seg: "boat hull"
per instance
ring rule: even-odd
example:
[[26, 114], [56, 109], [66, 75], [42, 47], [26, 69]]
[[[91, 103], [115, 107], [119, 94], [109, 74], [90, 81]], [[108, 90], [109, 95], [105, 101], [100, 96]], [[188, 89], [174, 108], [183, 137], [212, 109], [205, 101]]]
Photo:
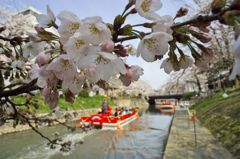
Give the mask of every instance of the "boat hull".
[[163, 114], [171, 115], [174, 114], [175, 110], [175, 106], [171, 104], [163, 104], [159, 106], [160, 112]]
[[90, 116], [85, 116], [81, 117], [79, 126], [80, 125], [83, 126], [93, 126], [97, 128], [99, 128], [113, 130], [121, 129], [123, 127], [127, 125], [133, 121], [139, 117], [137, 116], [139, 116], [137, 111], [135, 111], [128, 114], [122, 115], [117, 117], [105, 115], [106, 114], [94, 114]]

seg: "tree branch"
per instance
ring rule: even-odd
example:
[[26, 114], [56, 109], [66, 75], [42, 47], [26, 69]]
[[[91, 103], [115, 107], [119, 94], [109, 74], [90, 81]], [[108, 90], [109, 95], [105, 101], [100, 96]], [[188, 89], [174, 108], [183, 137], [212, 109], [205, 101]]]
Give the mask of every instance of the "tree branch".
[[24, 93], [28, 93], [35, 90], [39, 89], [39, 87], [35, 85], [37, 81], [37, 79], [34, 79], [34, 80], [27, 84], [25, 84], [15, 89], [11, 90], [1, 91], [0, 93], [0, 97], [5, 97], [18, 95]]
[[217, 14], [215, 15], [211, 15], [203, 16], [201, 15], [196, 18], [180, 23], [175, 24], [171, 27], [172, 29], [187, 25], [192, 24], [201, 23], [205, 23], [217, 20], [219, 19], [219, 15], [221, 14]]
[[[173, 29], [183, 26], [191, 24], [204, 23], [202, 24], [217, 20], [219, 20], [222, 15], [227, 11], [231, 10], [231, 8], [225, 8], [227, 9], [223, 9], [220, 13], [211, 15], [207, 15], [203, 16], [204, 15], [199, 15], [199, 16], [190, 20], [183, 22], [174, 24], [171, 28]], [[118, 38], [118, 39], [113, 42], [120, 42], [136, 39], [139, 37], [135, 36], [130, 36], [128, 37]]]
[[7, 38], [4, 37], [0, 35], [0, 39], [6, 41], [11, 41], [11, 39]]

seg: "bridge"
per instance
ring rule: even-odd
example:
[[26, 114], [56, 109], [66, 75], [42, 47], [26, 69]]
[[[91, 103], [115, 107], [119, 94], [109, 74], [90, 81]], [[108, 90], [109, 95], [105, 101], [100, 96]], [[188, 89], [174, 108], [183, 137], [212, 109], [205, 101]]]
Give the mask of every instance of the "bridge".
[[151, 110], [155, 110], [156, 108], [156, 104], [155, 100], [158, 99], [175, 99], [175, 105], [179, 105], [178, 104], [181, 98], [183, 98], [183, 94], [174, 94], [172, 95], [160, 95], [148, 96], [149, 109]]

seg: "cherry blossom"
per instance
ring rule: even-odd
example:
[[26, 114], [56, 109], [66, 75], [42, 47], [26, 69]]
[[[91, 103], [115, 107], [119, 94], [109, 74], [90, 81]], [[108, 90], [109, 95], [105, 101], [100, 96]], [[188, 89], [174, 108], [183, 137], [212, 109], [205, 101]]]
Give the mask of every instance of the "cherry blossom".
[[80, 29], [81, 23], [82, 23], [78, 17], [73, 13], [68, 11], [63, 11], [57, 16], [60, 21], [61, 21], [61, 25], [59, 26], [58, 31], [60, 35], [60, 39], [62, 43], [66, 43], [70, 37], [74, 35], [75, 32], [79, 29]]
[[46, 46], [46, 43], [44, 42], [31, 42], [27, 43], [25, 46], [24, 44], [23, 51], [23, 57], [28, 58], [33, 58], [37, 56], [40, 52], [43, 52]]
[[96, 81], [103, 80], [108, 81], [110, 77], [116, 75], [120, 73], [122, 74], [126, 74], [127, 72], [124, 64], [122, 60], [118, 57], [117, 56], [110, 53], [102, 52], [98, 52], [97, 57], [96, 55], [95, 62], [96, 66], [95, 67], [88, 70], [88, 74], [87, 75], [89, 79], [93, 82], [98, 82]]
[[36, 58], [35, 61], [39, 66], [41, 66], [48, 63], [49, 62], [51, 57], [50, 53], [41, 52]]
[[47, 65], [40, 67], [38, 70], [37, 66], [35, 70], [34, 71], [34, 66], [32, 70], [34, 73], [40, 75], [38, 76], [37, 85], [41, 88], [43, 88], [49, 85], [53, 86], [54, 85], [58, 82], [58, 80], [55, 75], [53, 71], [49, 70], [47, 70], [48, 65]]
[[157, 13], [154, 12], [158, 10], [162, 7], [162, 4], [160, 0], [136, 0], [135, 7], [139, 15], [147, 19], [155, 21], [161, 18], [160, 17]]
[[172, 36], [164, 32], [155, 32], [157, 33], [153, 33], [144, 37], [139, 44], [137, 50], [137, 56], [141, 56], [144, 60], [148, 62], [152, 62], [156, 60], [156, 55], [164, 55], [168, 50], [168, 42], [172, 40], [173, 38]]
[[7, 63], [13, 61], [5, 55], [4, 54], [0, 54], [0, 65], [1, 63], [2, 62]]
[[170, 59], [168, 58], [164, 60], [163, 61], [160, 67], [161, 69], [162, 67], [167, 74], [168, 74], [174, 70], [173, 64], [172, 64]]
[[124, 57], [128, 56], [128, 49], [122, 45], [121, 44], [117, 44], [119, 45], [115, 46], [114, 51], [116, 54], [122, 57]]
[[89, 94], [89, 97], [92, 97], [96, 95], [96, 93], [94, 91], [90, 90], [88, 94]]
[[90, 43], [94, 44], [95, 45], [99, 45], [99, 44], [107, 42], [111, 40], [112, 36], [111, 37], [111, 32], [107, 26], [107, 25], [102, 22], [102, 18], [100, 17], [88, 17], [83, 20], [83, 25], [80, 29], [81, 34], [85, 35], [89, 39]]
[[136, 81], [141, 77], [139, 76], [143, 75], [143, 69], [141, 67], [134, 65], [129, 68], [127, 68], [127, 73], [124, 75], [122, 75], [119, 77], [122, 82], [125, 86], [129, 86], [131, 83], [131, 82]]
[[86, 36], [83, 36], [83, 35], [79, 33], [75, 33], [68, 41], [64, 46], [64, 48], [71, 59], [72, 57], [73, 59], [79, 57], [77, 56], [81, 56], [85, 47], [89, 46], [89, 42], [87, 41]]
[[185, 56], [181, 56], [180, 59], [179, 64], [182, 69], [185, 69], [192, 66], [193, 64], [193, 60], [190, 56], [184, 55]]
[[200, 69], [205, 70], [209, 68], [209, 64], [213, 58], [213, 52], [203, 52], [200, 58], [196, 59], [195, 60], [195, 65], [200, 68]]
[[70, 60], [71, 58], [79, 69], [83, 69], [93, 67], [95, 66], [95, 59], [96, 59], [98, 55], [98, 54], [96, 53], [101, 52], [101, 47], [97, 46], [86, 46], [82, 51], [76, 54], [74, 55], [76, 56], [70, 56]]
[[51, 87], [45, 87], [42, 92], [42, 94], [45, 98], [45, 103], [49, 104], [49, 105], [52, 109], [56, 107], [58, 103], [58, 98], [59, 94], [57, 90], [58, 89], [55, 89]]
[[40, 69], [38, 64], [33, 64], [32, 67], [33, 68], [29, 71], [28, 76], [29, 76], [31, 80], [36, 79], [39, 77], [39, 69]]
[[156, 20], [156, 24], [152, 27], [154, 33], [155, 32], [165, 32], [169, 34], [172, 34], [173, 32], [171, 28], [172, 24], [173, 26], [174, 20], [173, 22], [173, 17], [169, 15], [164, 15], [166, 16], [160, 17], [160, 18], [157, 22]]
[[75, 74], [74, 75], [74, 76], [70, 78], [68, 77], [64, 78], [62, 84], [63, 91], [64, 90], [69, 90], [74, 94], [78, 94], [82, 89], [82, 87], [86, 80], [86, 77], [82, 75], [79, 73]]
[[42, 14], [38, 15], [36, 15], [37, 21], [39, 22], [39, 26], [45, 28], [50, 27], [55, 23], [56, 19], [56, 18], [49, 6], [47, 4], [47, 15]]
[[73, 61], [69, 59], [67, 55], [60, 55], [60, 56], [56, 58], [47, 66], [47, 70], [53, 71], [57, 78], [61, 80], [63, 80], [67, 78], [71, 79], [77, 72], [77, 68], [73, 62]]
[[135, 56], [137, 53], [137, 49], [132, 45], [130, 44], [125, 47], [127, 47], [127, 51], [129, 55]]
[[101, 50], [104, 52], [112, 52], [114, 49], [114, 42], [111, 40], [108, 41], [101, 44]]
[[14, 70], [15, 69], [19, 68], [20, 69], [25, 67], [25, 62], [20, 60], [15, 60], [17, 61], [13, 61], [11, 64], [11, 66]]

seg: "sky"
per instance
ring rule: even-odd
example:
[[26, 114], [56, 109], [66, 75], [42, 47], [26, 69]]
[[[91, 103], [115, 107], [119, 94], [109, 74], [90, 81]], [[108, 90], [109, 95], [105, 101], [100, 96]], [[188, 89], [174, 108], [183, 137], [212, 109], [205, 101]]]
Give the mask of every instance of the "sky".
[[[30, 6], [31, 6], [43, 13], [46, 13], [46, 5], [49, 5], [53, 11], [55, 15], [59, 14], [61, 10], [66, 10], [74, 12], [81, 19], [91, 16], [101, 16], [104, 22], [108, 22], [112, 23], [116, 15], [121, 14], [125, 6], [128, 2], [128, 0], [0, 0], [0, 6], [5, 6], [14, 11], [20, 11]], [[126, 60], [127, 63], [131, 65], [137, 65], [141, 66], [144, 70], [144, 75], [140, 78], [150, 84], [154, 89], [160, 89], [162, 85], [163, 85], [169, 80], [169, 75], [164, 72], [160, 67], [162, 60], [150, 63], [145, 62], [143, 59], [135, 57], [128, 57]], [[169, 15], [174, 16], [179, 8], [182, 6], [188, 7], [190, 10], [190, 12], [197, 8], [193, 0], [161, 0], [163, 5], [163, 6], [158, 12], [161, 16], [165, 15]], [[148, 21], [137, 15], [131, 15], [126, 22], [132, 24], [137, 24], [142, 23]], [[139, 41], [135, 40], [123, 43], [126, 44], [133, 44], [136, 48]]]

